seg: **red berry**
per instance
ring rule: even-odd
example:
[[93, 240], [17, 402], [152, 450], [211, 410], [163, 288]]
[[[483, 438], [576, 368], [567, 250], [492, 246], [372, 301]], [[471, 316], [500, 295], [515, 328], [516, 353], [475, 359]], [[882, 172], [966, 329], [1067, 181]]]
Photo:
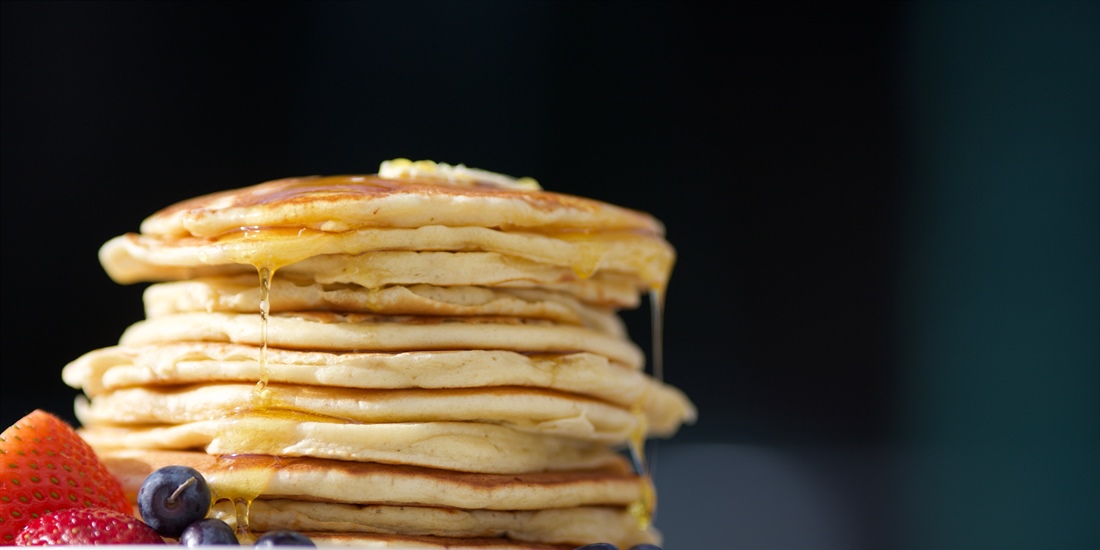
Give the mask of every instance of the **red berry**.
[[35, 519], [63, 509], [101, 507], [128, 514], [132, 514], [132, 505], [126, 497], [120, 483], [99, 460], [92, 449], [66, 422], [55, 416], [37, 409], [0, 434], [0, 545], [10, 545], [25, 524]]
[[164, 544], [163, 539], [151, 528], [134, 516], [104, 508], [71, 508], [42, 516], [27, 523], [16, 538], [15, 543], [20, 546], [61, 545], [147, 544]]

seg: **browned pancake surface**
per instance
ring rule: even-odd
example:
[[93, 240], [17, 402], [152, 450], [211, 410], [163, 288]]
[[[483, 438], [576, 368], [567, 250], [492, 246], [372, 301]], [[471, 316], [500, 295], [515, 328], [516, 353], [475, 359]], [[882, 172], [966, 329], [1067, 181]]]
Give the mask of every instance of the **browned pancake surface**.
[[[279, 179], [249, 187], [210, 194], [181, 202], [159, 211], [142, 224], [142, 233], [169, 236], [210, 236], [251, 226], [290, 226], [324, 230], [328, 221], [336, 219], [350, 226], [418, 227], [424, 225], [480, 226], [508, 229], [538, 226], [545, 230], [636, 230], [662, 234], [663, 226], [649, 215], [594, 200], [552, 192], [500, 188], [492, 186], [456, 186], [429, 179], [385, 179], [375, 175], [336, 175]], [[456, 200], [475, 204], [476, 208], [450, 208], [445, 211], [433, 211], [436, 207], [455, 204]]]

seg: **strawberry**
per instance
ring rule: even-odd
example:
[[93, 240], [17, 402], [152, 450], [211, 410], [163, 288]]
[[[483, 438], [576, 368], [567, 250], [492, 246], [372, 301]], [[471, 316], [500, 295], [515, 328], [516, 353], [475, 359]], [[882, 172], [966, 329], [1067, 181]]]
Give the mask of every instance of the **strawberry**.
[[69, 508], [102, 507], [132, 515], [132, 506], [127, 499], [120, 483], [99, 460], [92, 449], [66, 422], [55, 416], [37, 409], [0, 434], [0, 545], [11, 545], [24, 525], [34, 519], [52, 512]]
[[150, 544], [164, 544], [163, 539], [150, 527], [132, 515], [105, 508], [69, 508], [33, 519], [25, 525], [16, 538], [16, 544], [20, 546], [61, 545]]

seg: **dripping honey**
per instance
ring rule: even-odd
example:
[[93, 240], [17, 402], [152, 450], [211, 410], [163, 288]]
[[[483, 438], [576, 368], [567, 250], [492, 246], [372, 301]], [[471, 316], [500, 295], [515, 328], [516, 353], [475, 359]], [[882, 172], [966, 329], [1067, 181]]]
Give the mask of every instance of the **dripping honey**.
[[254, 397], [262, 400], [264, 392], [269, 382], [270, 374], [267, 362], [268, 348], [268, 330], [270, 311], [270, 296], [271, 286], [274, 269], [266, 266], [258, 267], [260, 282], [259, 308], [260, 312], [260, 336], [261, 342], [259, 364], [259, 376]]

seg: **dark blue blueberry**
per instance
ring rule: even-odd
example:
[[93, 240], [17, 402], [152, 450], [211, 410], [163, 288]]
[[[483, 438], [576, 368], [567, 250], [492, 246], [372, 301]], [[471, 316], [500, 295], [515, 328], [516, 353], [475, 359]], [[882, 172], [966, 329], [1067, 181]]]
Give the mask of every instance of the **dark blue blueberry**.
[[590, 544], [576, 548], [576, 550], [619, 550], [615, 545], [608, 543], [594, 543]]
[[137, 497], [138, 508], [144, 522], [161, 535], [170, 538], [179, 538], [186, 527], [204, 518], [211, 507], [211, 490], [203, 476], [195, 469], [184, 466], [168, 466], [152, 472], [142, 484]]
[[645, 543], [632, 546], [629, 550], [662, 550], [661, 547], [653, 544]]
[[205, 518], [189, 525], [182, 533], [180, 537], [180, 544], [187, 547], [193, 547], [211, 545], [239, 545], [239, 541], [232, 527], [223, 521], [215, 518]]
[[255, 547], [261, 547], [284, 546], [300, 546], [315, 547], [316, 545], [306, 536], [300, 533], [292, 531], [273, 531], [265, 534], [256, 540]]

